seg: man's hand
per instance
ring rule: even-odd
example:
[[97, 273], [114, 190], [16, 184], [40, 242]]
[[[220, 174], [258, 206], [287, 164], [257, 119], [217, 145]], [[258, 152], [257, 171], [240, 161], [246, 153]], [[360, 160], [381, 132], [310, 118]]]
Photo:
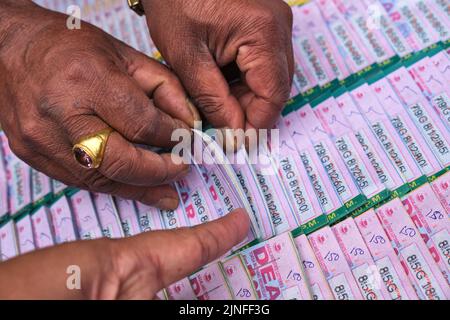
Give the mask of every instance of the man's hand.
[[[202, 266], [222, 256], [234, 246], [240, 243], [248, 233], [249, 220], [245, 211], [239, 209], [222, 219], [192, 228], [186, 228], [170, 231], [148, 232], [135, 237], [117, 240], [106, 239], [86, 241], [81, 241], [34, 252], [0, 264], [0, 299], [153, 299], [160, 290], [198, 270]], [[69, 290], [66, 285], [68, 275], [65, 270], [72, 265], [78, 266], [81, 273], [81, 290]]]
[[[183, 1], [173, 0], [143, 0], [149, 27], [153, 40], [165, 59], [173, 69], [208, 120], [217, 127], [227, 127], [231, 129], [244, 128], [270, 128], [277, 119], [289, 96], [293, 73], [294, 64], [291, 37], [292, 30], [292, 14], [290, 8], [281, 0], [228, 0], [224, 1], [210, 0], [187, 0]], [[235, 63], [238, 68], [239, 81], [229, 85], [221, 70]]]
[[[175, 164], [169, 154], [160, 155], [134, 146], [140, 144], [162, 147], [172, 147], [171, 136], [173, 130], [179, 128], [189, 129], [198, 116], [178, 79], [163, 65], [150, 59], [91, 25], [83, 22], [80, 30], [69, 30], [66, 26], [67, 16], [45, 10], [26, 0], [0, 2], [0, 122], [9, 139], [13, 152], [30, 165], [52, 177], [70, 185], [133, 199], [165, 209], [175, 209], [179, 203], [176, 191], [167, 184], [187, 173], [188, 166]], [[95, 133], [108, 127], [115, 129], [108, 142], [103, 162], [98, 170], [88, 171], [80, 167], [72, 155], [71, 148], [81, 137]]]

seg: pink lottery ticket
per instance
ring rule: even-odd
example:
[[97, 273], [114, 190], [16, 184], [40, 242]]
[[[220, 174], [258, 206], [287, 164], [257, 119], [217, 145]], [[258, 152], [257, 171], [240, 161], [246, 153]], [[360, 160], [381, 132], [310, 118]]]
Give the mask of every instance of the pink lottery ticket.
[[5, 261], [12, 258], [16, 257], [19, 253], [19, 249], [17, 241], [15, 228], [15, 224], [13, 220], [9, 220], [9, 221], [3, 224], [0, 228], [0, 261]]
[[258, 227], [262, 234], [262, 239], [267, 239], [275, 235], [275, 230], [271, 219], [270, 212], [261, 189], [260, 189], [256, 174], [252, 166], [249, 161], [247, 152], [244, 146], [236, 153], [236, 160], [232, 167], [236, 173], [236, 176], [246, 196], [252, 212], [259, 227]]
[[406, 182], [403, 180], [401, 172], [393, 165], [388, 156], [378, 142], [374, 134], [370, 129], [366, 120], [360, 111], [349, 93], [345, 93], [336, 98], [336, 101], [340, 111], [345, 116], [347, 123], [351, 126], [351, 130], [359, 143], [363, 151], [376, 173], [380, 181], [390, 190], [395, 190]]
[[431, 57], [430, 58], [430, 59], [435, 66], [439, 72], [443, 79], [445, 79], [446, 83], [450, 83], [450, 50], [449, 48], [447, 52], [442, 51], [438, 53]]
[[123, 232], [126, 237], [133, 236], [141, 233], [141, 231], [137, 215], [136, 209], [132, 200], [128, 200], [120, 197], [114, 197], [117, 210], [121, 221]]
[[448, 26], [450, 23], [450, 6], [446, 0], [430, 0], [429, 2], [433, 3], [436, 7], [436, 8], [442, 12], [442, 16], [444, 17], [447, 24]]
[[92, 193], [94, 203], [98, 217], [102, 230], [103, 236], [110, 238], [120, 238], [124, 237], [124, 233], [122, 229], [121, 223], [114, 203], [113, 196], [109, 195], [97, 193]]
[[36, 248], [34, 239], [32, 222], [31, 217], [28, 213], [18, 219], [16, 222], [16, 231], [19, 248], [20, 254], [24, 254], [28, 252], [34, 251]]
[[342, 14], [338, 9], [332, 0], [319, 0], [315, 2], [318, 6], [325, 20], [330, 31], [333, 35], [340, 52], [344, 57], [345, 62], [351, 71], [352, 74], [360, 71], [372, 64], [375, 60], [366, 49], [358, 36], [349, 25]]
[[294, 212], [297, 216], [297, 220], [303, 225], [316, 218], [322, 215], [322, 209], [318, 200], [315, 195], [313, 187], [309, 179], [308, 174], [300, 158], [299, 154], [287, 128], [285, 126], [284, 121], [280, 121], [277, 126], [280, 131], [280, 144], [279, 155], [276, 155], [277, 168], [279, 172], [289, 196], [291, 203], [294, 208]]
[[367, 9], [367, 13], [370, 17], [374, 17], [367, 20], [367, 25], [373, 28], [379, 28], [383, 33], [385, 37], [388, 41], [399, 57], [403, 57], [413, 52], [413, 50], [407, 42], [403, 36], [400, 31], [394, 24], [378, 0], [360, 0]]
[[388, 237], [381, 224], [374, 210], [372, 209], [355, 218], [357, 226], [374, 260], [382, 281], [392, 300], [417, 300], [418, 298], [405, 269], [402, 265], [390, 242]]
[[[293, 8], [294, 16], [298, 16], [298, 20], [301, 25], [301, 29], [297, 32], [302, 33], [308, 30], [311, 37], [313, 37], [318, 47], [322, 53], [322, 55], [328, 63], [335, 77], [341, 81], [350, 75], [350, 71], [342, 58], [338, 48], [335, 43], [333, 37], [329, 31], [318, 7], [315, 2], [312, 1], [302, 6]], [[324, 69], [327, 70], [326, 65], [324, 61]], [[321, 53], [316, 53], [319, 58]], [[294, 33], [295, 31], [295, 24], [294, 26]]]
[[24, 162], [14, 155], [10, 147], [6, 136], [4, 132], [0, 132], [0, 139], [3, 150], [3, 155], [6, 167], [6, 176], [8, 185], [9, 209], [11, 214], [16, 214], [32, 203], [30, 178], [31, 174], [31, 168]]
[[439, 117], [437, 113], [433, 112], [430, 104], [426, 99], [409, 73], [405, 68], [400, 68], [387, 76], [397, 95], [402, 99], [411, 118], [425, 139], [442, 166], [446, 167], [450, 165], [450, 135]]
[[50, 194], [52, 191], [52, 182], [51, 178], [50, 178], [44, 174], [34, 169], [31, 169], [31, 180], [32, 194], [32, 198], [33, 202], [36, 202], [42, 199], [46, 196]]
[[339, 109], [337, 102], [334, 98], [329, 98], [315, 107], [314, 110], [315, 114], [335, 145], [337, 150], [344, 162], [349, 172], [359, 188], [368, 199], [386, 189], [378, 177], [375, 170], [370, 163], [370, 158], [364, 157], [365, 153], [361, 145], [354, 134], [350, 124], [343, 113]]
[[389, 81], [385, 78], [374, 83], [370, 86], [373, 94], [375, 95], [385, 111], [395, 129], [423, 174], [431, 175], [443, 169], [441, 165], [431, 149], [429, 148], [427, 143], [406, 110], [404, 105], [401, 100], [395, 92]]
[[163, 230], [164, 226], [160, 212], [158, 209], [143, 204], [139, 202], [135, 202], [139, 220], [139, 222], [142, 232], [152, 231], [159, 230]]
[[393, 22], [395, 24], [414, 51], [419, 51], [439, 41], [439, 35], [435, 32], [433, 28], [429, 27], [427, 21], [422, 20], [420, 16], [416, 13], [416, 9], [411, 1], [381, 0], [380, 2]]
[[422, 19], [427, 22], [427, 28], [432, 28], [438, 36], [440, 40], [444, 42], [450, 38], [450, 21], [445, 17], [445, 13], [431, 1], [423, 0], [414, 0], [415, 8], [415, 13], [421, 16]]
[[186, 227], [188, 226], [188, 225], [185, 218], [185, 214], [183, 208], [179, 205], [178, 208], [174, 210], [158, 210], [162, 216], [162, 220], [164, 224], [165, 228], [163, 228], [169, 230], [177, 228]]
[[95, 208], [89, 191], [82, 190], [70, 197], [71, 206], [76, 222], [79, 236], [81, 240], [86, 240], [100, 238], [103, 236], [102, 231], [100, 226]]
[[67, 186], [61, 182], [54, 179], [52, 179], [52, 190], [54, 194], [58, 194], [62, 193], [62, 192]]
[[69, 204], [68, 199], [64, 196], [62, 196], [54, 203], [50, 207], [50, 213], [52, 220], [52, 224], [55, 237], [55, 240], [57, 244], [74, 241], [78, 239], [73, 217]]
[[243, 263], [239, 255], [236, 255], [230, 258], [229, 258], [222, 262], [223, 274], [224, 274], [230, 289], [233, 295], [233, 300], [256, 300], [257, 296], [253, 288], [252, 283], [246, 268]]
[[446, 124], [447, 130], [450, 130], [450, 90], [445, 79], [444, 79], [436, 66], [430, 58], [424, 58], [407, 69], [424, 94], [426, 94], [433, 106], [435, 111], [439, 114], [443, 122]]
[[232, 294], [229, 289], [222, 271], [218, 262], [210, 264], [200, 271], [189, 277], [190, 282], [193, 290], [198, 300], [230, 300], [233, 298]]
[[448, 215], [449, 213], [450, 215], [450, 174], [448, 171], [447, 173], [441, 176], [431, 183], [432, 188], [442, 205], [445, 209]]
[[428, 183], [413, 191], [403, 198], [403, 204], [428, 247], [434, 259], [450, 285], [450, 222], [448, 214], [433, 191], [432, 187]]
[[354, 278], [350, 268], [333, 232], [330, 227], [325, 227], [308, 236], [308, 239], [313, 249], [322, 270], [329, 284], [335, 299], [340, 300], [363, 300], [363, 297], [360, 292], [357, 284]]
[[322, 208], [323, 213], [329, 214], [341, 207], [342, 203], [339, 199], [331, 181], [330, 181], [324, 168], [321, 164], [321, 161], [314, 149], [301, 122], [300, 122], [296, 113], [293, 112], [284, 117], [284, 123], [290, 134], [299, 152], [300, 158], [306, 170], [317, 197]]
[[37, 248], [43, 248], [55, 245], [55, 241], [52, 230], [51, 219], [48, 208], [42, 205], [38, 210], [31, 214], [32, 225], [33, 227], [34, 241]]
[[333, 70], [315, 38], [314, 33], [310, 32], [306, 32], [306, 30], [310, 30], [310, 21], [303, 16], [310, 16], [304, 12], [309, 12], [308, 10], [300, 7], [292, 7], [294, 18], [293, 32], [294, 44], [296, 45], [302, 56], [302, 60], [304, 60], [308, 68], [312, 73], [318, 85], [321, 86], [335, 79], [336, 76]]
[[197, 296], [195, 294], [190, 282], [188, 278], [185, 278], [169, 286], [166, 290], [168, 297], [169, 300], [197, 300]]
[[350, 265], [351, 269], [361, 293], [366, 300], [390, 300], [390, 296], [384, 285], [382, 283], [380, 275], [373, 259], [361, 235], [353, 218], [347, 218], [347, 219], [333, 226], [332, 229], [348, 263]]
[[[188, 175], [175, 183], [182, 202], [186, 216], [186, 219], [189, 226], [193, 226], [217, 219], [219, 217], [212, 202], [213, 201], [208, 190], [204, 184], [199, 171], [193, 167]], [[213, 193], [217, 201], [218, 201], [217, 193]]]
[[410, 182], [420, 177], [422, 174], [408, 150], [402, 142], [401, 137], [397, 134], [396, 130], [390, 121], [379, 101], [367, 84], [365, 84], [351, 91], [351, 95], [358, 106], [360, 111], [366, 119], [375, 136], [385, 152], [389, 157], [392, 163], [402, 175], [403, 179], [408, 182]]
[[266, 300], [311, 300], [311, 295], [303, 267], [301, 263], [294, 243], [291, 235], [288, 231], [282, 234], [258, 244], [241, 252], [241, 256], [248, 270], [259, 299]]
[[417, 293], [421, 299], [434, 300], [444, 300], [449, 298], [450, 294], [450, 289], [444, 276], [439, 269], [416, 227], [401, 203], [400, 199], [397, 198], [381, 206], [376, 212], [391, 242], [395, 249], [399, 254], [402, 264], [406, 266], [408, 270], [412, 275]]
[[307, 238], [306, 235], [300, 235], [294, 239], [300, 257], [302, 261], [306, 276], [308, 280], [313, 300], [334, 300], [334, 296], [326, 279], [320, 267], [319, 263]]
[[297, 111], [298, 119], [303, 125], [313, 145], [316, 152], [320, 159], [320, 162], [324, 168], [330, 180], [333, 184], [335, 190], [342, 202], [345, 203], [353, 199], [361, 193], [356, 184], [353, 180], [344, 162], [333, 143], [319, 121], [313, 110], [309, 105], [306, 105]]
[[6, 174], [6, 170], [4, 160], [3, 151], [0, 142], [0, 219], [6, 215], [9, 211], [8, 194], [8, 186]]
[[347, 21], [362, 42], [362, 43], [368, 50], [376, 62], [380, 63], [393, 57], [395, 53], [379, 28], [373, 28], [368, 22], [371, 18], [367, 13], [367, 8], [359, 1], [355, 1], [333, 0], [337, 7], [346, 18]]
[[254, 164], [254, 168], [257, 180], [264, 196], [267, 206], [269, 210], [273, 226], [277, 235], [294, 229], [300, 225], [300, 221], [297, 221], [286, 190], [285, 189], [281, 178], [277, 173], [275, 166], [270, 156], [268, 151], [261, 153], [262, 147], [260, 147], [260, 156], [265, 159]]

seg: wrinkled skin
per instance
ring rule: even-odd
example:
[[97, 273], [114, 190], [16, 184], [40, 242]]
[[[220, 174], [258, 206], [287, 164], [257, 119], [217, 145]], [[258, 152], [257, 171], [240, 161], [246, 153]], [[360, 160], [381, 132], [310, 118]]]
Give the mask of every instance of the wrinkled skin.
[[[207, 0], [167, 0], [163, 1], [153, 0], [143, 0], [150, 32], [155, 43], [165, 59], [173, 69], [200, 110], [212, 124], [219, 128], [226, 127], [233, 129], [244, 128], [270, 128], [275, 122], [289, 97], [294, 65], [292, 45], [292, 12], [288, 5], [281, 0], [229, 0], [225, 1]], [[230, 87], [220, 69], [230, 70], [229, 65], [234, 65], [238, 81], [234, 81]]]

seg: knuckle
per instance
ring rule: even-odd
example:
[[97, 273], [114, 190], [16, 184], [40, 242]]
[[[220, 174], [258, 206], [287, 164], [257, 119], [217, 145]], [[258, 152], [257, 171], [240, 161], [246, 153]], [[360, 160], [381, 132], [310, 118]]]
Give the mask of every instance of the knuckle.
[[201, 109], [206, 116], [211, 115], [213, 115], [219, 113], [223, 110], [224, 106], [224, 103], [221, 97], [216, 96], [212, 94], [205, 94], [195, 98], [196, 103]]
[[24, 145], [35, 145], [37, 142], [38, 138], [42, 131], [40, 127], [36, 121], [32, 120], [27, 120], [29, 121], [23, 121], [20, 125], [20, 137]]
[[95, 173], [86, 173], [84, 178], [83, 180], [89, 190], [93, 192], [100, 192], [110, 194], [114, 193], [116, 191], [116, 187], [114, 183], [99, 173], [97, 172], [93, 172]]
[[126, 159], [119, 157], [115, 159], [110, 161], [109, 162], [105, 172], [106, 176], [113, 180], [120, 181], [129, 181], [133, 175], [135, 171], [136, 166], [136, 162], [134, 157], [130, 157]]

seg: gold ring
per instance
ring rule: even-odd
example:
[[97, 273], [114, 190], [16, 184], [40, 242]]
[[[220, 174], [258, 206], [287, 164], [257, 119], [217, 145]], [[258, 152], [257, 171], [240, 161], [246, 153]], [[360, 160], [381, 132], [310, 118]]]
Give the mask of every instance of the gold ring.
[[73, 146], [72, 151], [76, 161], [82, 166], [87, 169], [97, 169], [102, 163], [106, 147], [106, 145], [110, 135], [114, 130], [110, 128], [108, 128], [98, 132], [94, 134], [83, 137]]

